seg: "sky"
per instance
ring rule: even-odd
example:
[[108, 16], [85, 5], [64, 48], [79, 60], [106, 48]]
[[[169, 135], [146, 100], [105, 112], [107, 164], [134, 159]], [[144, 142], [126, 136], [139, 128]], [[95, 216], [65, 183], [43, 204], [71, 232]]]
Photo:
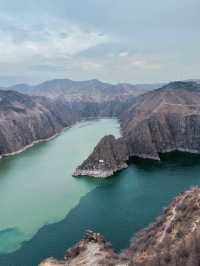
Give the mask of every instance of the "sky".
[[153, 83], [177, 80], [200, 78], [200, 14], [200, 0], [67, 0], [0, 0], [0, 86], [7, 86], [17, 83], [28, 83], [35, 84], [49, 79], [62, 78], [69, 78], [75, 80], [86, 80], [94, 78], [113, 83], [123, 82], [136, 83]]

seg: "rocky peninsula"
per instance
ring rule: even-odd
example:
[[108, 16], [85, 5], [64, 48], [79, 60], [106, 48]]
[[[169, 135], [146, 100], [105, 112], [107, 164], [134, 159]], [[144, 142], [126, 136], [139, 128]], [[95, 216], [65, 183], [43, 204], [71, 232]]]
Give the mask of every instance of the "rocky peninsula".
[[129, 154], [128, 153], [128, 148], [126, 143], [122, 138], [118, 139], [111, 135], [108, 135], [103, 138], [98, 144], [95, 148], [93, 152], [85, 162], [83, 162], [82, 166], [83, 170], [78, 168], [75, 172], [73, 176], [86, 175], [102, 178], [113, 175], [116, 172], [123, 169], [128, 167], [127, 163], [126, 162], [128, 159]]
[[133, 99], [119, 115], [122, 132], [122, 137], [117, 140], [110, 136], [105, 138], [99, 142], [97, 146], [89, 157], [76, 170], [74, 175], [87, 175], [97, 177], [107, 177], [112, 175], [116, 172], [126, 167], [128, 160], [137, 157], [147, 159], [160, 160], [160, 154], [175, 151], [182, 151], [192, 153], [200, 153], [200, 85], [194, 82], [173, 82], [161, 88], [137, 97]]

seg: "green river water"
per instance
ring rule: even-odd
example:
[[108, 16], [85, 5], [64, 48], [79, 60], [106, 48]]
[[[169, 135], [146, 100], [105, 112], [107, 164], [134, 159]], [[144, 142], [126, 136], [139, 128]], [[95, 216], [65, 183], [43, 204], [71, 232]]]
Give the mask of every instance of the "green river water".
[[154, 221], [157, 216], [161, 214], [164, 207], [168, 206], [174, 197], [179, 193], [196, 185], [200, 185], [200, 156], [181, 153], [173, 153], [162, 156], [161, 162], [135, 160], [130, 164], [129, 168], [106, 180], [96, 180], [89, 178], [73, 178], [71, 175], [76, 166], [86, 158], [100, 138], [106, 134], [120, 135], [119, 126], [116, 120], [110, 119], [103, 119], [94, 121], [82, 122], [68, 129], [55, 139], [47, 143], [39, 144], [19, 155], [1, 160], [0, 165], [0, 266], [36, 266], [45, 258], [53, 256], [61, 260], [66, 249], [82, 238], [86, 229], [91, 229], [102, 233], [107, 239], [111, 241], [114, 247], [118, 251], [128, 247], [130, 238], [137, 232]]
[[80, 198], [96, 187], [99, 184], [88, 180], [72, 178], [72, 174], [74, 170], [89, 154], [100, 139], [106, 134], [112, 133], [119, 136], [119, 126], [116, 120], [104, 119], [95, 121], [81, 122], [70, 128], [65, 130], [60, 136], [46, 143], [38, 144], [19, 155], [7, 158], [0, 161], [0, 253], [9, 252], [13, 251], [21, 245], [22, 241], [30, 239], [43, 225], [56, 222], [64, 218], [69, 211], [78, 204]]

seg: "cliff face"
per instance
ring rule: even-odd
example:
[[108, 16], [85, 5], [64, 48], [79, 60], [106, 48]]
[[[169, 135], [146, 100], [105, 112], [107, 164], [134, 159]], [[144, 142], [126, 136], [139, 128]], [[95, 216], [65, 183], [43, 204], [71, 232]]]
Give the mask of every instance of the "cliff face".
[[130, 150], [130, 156], [135, 156], [159, 159], [159, 153], [163, 153], [175, 150], [199, 153], [200, 151], [200, 144], [199, 140], [200, 134], [200, 86], [194, 83], [175, 82], [163, 87], [163, 88], [147, 94], [139, 98], [128, 110], [123, 113], [121, 117], [123, 132], [128, 139]]
[[[120, 164], [127, 162], [127, 157], [136, 157], [160, 160], [159, 154], [176, 150], [194, 153], [200, 153], [200, 85], [193, 82], [175, 82], [167, 85], [160, 89], [145, 94], [136, 98], [132, 99], [132, 103], [130, 103], [120, 115], [120, 119], [123, 135], [122, 139], [114, 142], [117, 148], [117, 142], [124, 142], [128, 148], [128, 151], [121, 153], [119, 168], [120, 169]], [[78, 168], [80, 174], [84, 174], [83, 171], [87, 169], [88, 173], [92, 165], [96, 168], [96, 164], [93, 161], [93, 159], [104, 144], [100, 142], [98, 145], [98, 149], [80, 166]], [[117, 169], [112, 167], [110, 163], [111, 168], [107, 168], [108, 176]], [[101, 157], [104, 156], [103, 151], [101, 151]]]
[[68, 106], [63, 103], [49, 100], [45, 98], [39, 97], [33, 97], [21, 94], [21, 93], [9, 91], [0, 91], [0, 154], [1, 156], [19, 151], [27, 146], [32, 144], [35, 141], [48, 139], [61, 131], [65, 127], [70, 125], [79, 119], [79, 115]]
[[164, 266], [168, 265], [173, 266], [197, 266], [200, 262], [200, 235], [199, 231], [200, 227], [200, 188], [195, 188], [185, 192], [178, 196], [164, 212], [162, 216], [158, 217], [157, 221], [146, 229], [138, 233], [135, 238], [131, 241], [130, 247], [121, 254], [116, 254], [112, 249], [111, 245], [105, 241], [103, 237], [98, 234], [91, 234], [77, 244], [71, 249], [66, 252], [65, 259], [61, 262], [57, 261], [53, 259], [49, 259], [40, 264], [40, 266], [45, 266], [68, 265], [72, 266], [83, 265], [88, 266], [92, 265], [101, 266], [131, 265], [138, 266]]

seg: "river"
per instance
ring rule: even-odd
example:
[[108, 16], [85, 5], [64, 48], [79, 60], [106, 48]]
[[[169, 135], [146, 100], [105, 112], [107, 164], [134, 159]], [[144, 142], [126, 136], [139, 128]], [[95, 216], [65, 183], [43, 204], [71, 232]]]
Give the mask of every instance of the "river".
[[163, 156], [161, 162], [138, 160], [130, 164], [129, 168], [106, 180], [96, 180], [89, 178], [73, 178], [71, 175], [74, 169], [92, 150], [94, 146], [103, 135], [111, 133], [120, 136], [119, 126], [116, 120], [110, 119], [102, 119], [96, 121], [82, 122], [68, 129], [55, 139], [47, 143], [39, 144], [19, 155], [5, 159], [0, 162], [0, 248], [1, 252], [0, 259], [0, 266], [35, 266], [46, 257], [53, 256], [59, 259], [63, 257], [64, 251], [81, 238], [87, 228], [100, 232], [113, 243], [114, 248], [119, 251], [127, 247], [131, 237], [141, 229], [152, 223], [155, 219], [177, 194], [195, 185], [200, 185], [200, 156], [181, 153], [174, 153]]

